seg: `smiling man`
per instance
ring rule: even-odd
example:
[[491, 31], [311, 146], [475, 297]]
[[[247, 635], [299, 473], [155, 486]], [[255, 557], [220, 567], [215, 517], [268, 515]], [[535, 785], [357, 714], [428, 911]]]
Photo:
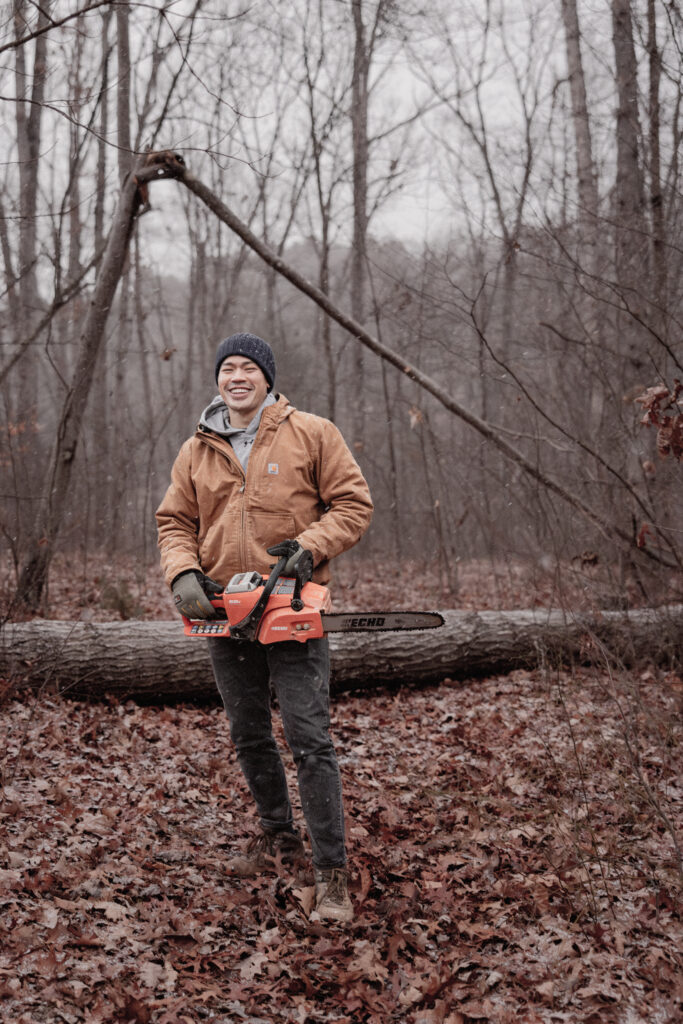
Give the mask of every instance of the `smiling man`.
[[[223, 589], [235, 573], [255, 570], [266, 576], [273, 562], [286, 555], [285, 574], [328, 583], [330, 560], [357, 543], [369, 524], [373, 507], [365, 479], [337, 428], [328, 420], [296, 410], [283, 395], [274, 395], [275, 359], [269, 344], [253, 334], [239, 333], [221, 342], [216, 353], [215, 377], [219, 393], [203, 412], [196, 434], [184, 443], [172, 469], [172, 482], [157, 512], [161, 561], [179, 611], [193, 618], [210, 618], [214, 613], [210, 595]], [[225, 867], [232, 875], [247, 876], [295, 865], [304, 858], [304, 845], [294, 823], [282, 759], [272, 733], [270, 693], [275, 690], [287, 741], [294, 758], [301, 804], [311, 845], [316, 887], [316, 908], [319, 918], [347, 922], [354, 916], [348, 890], [341, 782], [336, 755], [329, 733], [329, 654], [327, 638], [300, 643], [293, 641], [266, 645], [229, 639], [207, 639], [215, 678], [228, 718], [239, 761], [259, 813], [260, 830]]]
[[260, 366], [253, 359], [237, 355], [231, 355], [222, 362], [217, 379], [220, 397], [227, 407], [229, 424], [234, 430], [247, 428], [269, 394], [269, 382]]

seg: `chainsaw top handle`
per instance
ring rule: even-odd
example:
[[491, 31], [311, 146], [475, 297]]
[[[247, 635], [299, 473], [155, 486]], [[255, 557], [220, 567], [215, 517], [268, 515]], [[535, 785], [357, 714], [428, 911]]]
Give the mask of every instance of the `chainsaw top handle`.
[[269, 599], [279, 577], [289, 558], [285, 555], [275, 564], [265, 584], [261, 596], [249, 614], [234, 626], [230, 626], [230, 636], [234, 639], [252, 641], [257, 639], [258, 629]]

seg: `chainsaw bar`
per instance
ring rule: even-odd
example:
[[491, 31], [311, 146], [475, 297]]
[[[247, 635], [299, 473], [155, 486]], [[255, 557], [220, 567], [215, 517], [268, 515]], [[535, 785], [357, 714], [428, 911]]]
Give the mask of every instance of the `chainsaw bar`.
[[323, 613], [321, 619], [325, 632], [372, 632], [402, 630], [420, 630], [439, 627], [444, 624], [444, 619], [439, 613], [423, 612], [388, 612], [382, 613], [374, 612], [370, 614], [341, 613], [337, 614]]

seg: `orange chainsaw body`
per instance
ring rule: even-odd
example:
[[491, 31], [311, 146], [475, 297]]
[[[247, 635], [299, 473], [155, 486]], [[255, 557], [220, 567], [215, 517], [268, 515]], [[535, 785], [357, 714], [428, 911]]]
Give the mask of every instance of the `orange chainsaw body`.
[[[263, 644], [292, 640], [304, 642], [310, 639], [323, 637], [324, 631], [321, 614], [331, 609], [331, 594], [327, 587], [308, 581], [301, 589], [301, 597], [304, 607], [298, 612], [291, 607], [295, 580], [288, 577], [279, 577], [269, 598], [259, 624], [256, 639]], [[220, 638], [231, 638], [230, 627], [236, 627], [245, 620], [258, 604], [264, 589], [264, 585], [242, 591], [226, 591], [212, 602], [215, 608], [224, 610], [228, 620], [220, 619], [200, 620], [183, 617], [185, 635]]]

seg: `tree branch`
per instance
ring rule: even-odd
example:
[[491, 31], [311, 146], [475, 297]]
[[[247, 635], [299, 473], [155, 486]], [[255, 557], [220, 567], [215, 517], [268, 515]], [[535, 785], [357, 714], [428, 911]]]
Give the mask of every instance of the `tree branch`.
[[[487, 422], [457, 402], [448, 391], [393, 350], [381, 343], [352, 318], [335, 305], [327, 295], [301, 275], [282, 258], [271, 251], [223, 202], [219, 197], [188, 171], [184, 170], [177, 178], [270, 266], [311, 299], [334, 320], [362, 344], [382, 359], [390, 363], [432, 395], [447, 409], [473, 428], [548, 490], [561, 498], [608, 538], [633, 551], [637, 550], [636, 538], [607, 520], [602, 515], [545, 473], [521, 452], [510, 444]], [[663, 561], [659, 556], [642, 548], [644, 554], [657, 561]]]
[[58, 20], [50, 19], [50, 23], [41, 27], [21, 38], [0, 46], [0, 54], [9, 50], [17, 48], [41, 36], [47, 32], [81, 16], [104, 6], [113, 5], [114, 0], [94, 0], [89, 5], [69, 14]]

